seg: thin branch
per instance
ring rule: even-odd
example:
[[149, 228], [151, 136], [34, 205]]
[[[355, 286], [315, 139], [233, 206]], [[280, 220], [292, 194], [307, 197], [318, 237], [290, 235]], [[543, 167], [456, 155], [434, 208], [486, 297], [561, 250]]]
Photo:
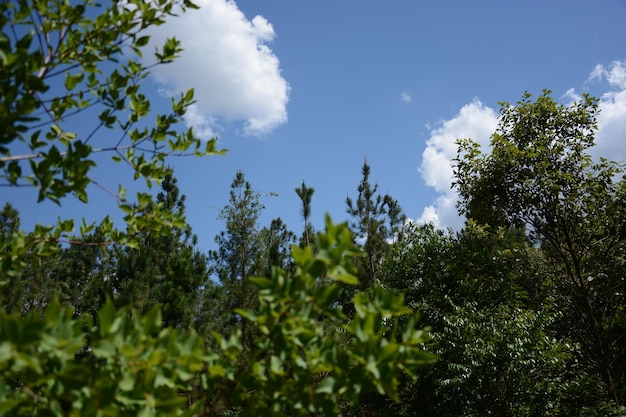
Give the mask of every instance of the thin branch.
[[85, 90], [81, 90], [71, 93], [69, 93], [63, 96], [56, 96], [48, 99], [42, 100], [39, 101], [42, 103], [47, 103], [45, 104], [52, 103], [54, 100], [59, 99], [63, 100], [67, 99], [72, 98], [82, 93], [85, 94], [91, 92], [91, 90], [89, 89], [83, 89]]
[[97, 127], [94, 128], [87, 137], [84, 142], [84, 144], [88, 144], [91, 139], [99, 129], [103, 126], [104, 126], [104, 122], [102, 121], [101, 120]]
[[[135, 149], [142, 152], [155, 155], [161, 152], [158, 150], [153, 150], [137, 147], [137, 143], [132, 145], [120, 146], [105, 148], [95, 148], [91, 150], [91, 153], [113, 152], [118, 152], [119, 155], [123, 157], [120, 151], [131, 149]], [[40, 152], [40, 153], [27, 154], [10, 156], [0, 157], [0, 162], [8, 162], [24, 160], [29, 160], [46, 157], [45, 153]], [[169, 156], [183, 157], [196, 155], [192, 152], [186, 153], [182, 152], [178, 153], [171, 152], [166, 154]], [[59, 156], [66, 156], [68, 152], [59, 152]]]
[[124, 162], [131, 168], [133, 168], [132, 164], [128, 158], [118, 149], [115, 150], [115, 151]]
[[[39, 158], [46, 157], [45, 153], [40, 152], [40, 153], [29, 154], [0, 157], [0, 162], [6, 162], [35, 159]], [[92, 149], [90, 153], [97, 153], [110, 151], [114, 151], [128, 149], [133, 147], [133, 145], [129, 145], [124, 147], [104, 148], [100, 148]], [[60, 156], [66, 156], [68, 152], [59, 152]]]
[[52, 242], [69, 244], [72, 245], [88, 246], [95, 247], [104, 247], [119, 244], [121, 243], [117, 241], [103, 242], [87, 242], [79, 240], [65, 239], [53, 239]]
[[35, 187], [35, 185], [31, 183], [14, 183], [16, 184], [8, 183], [0, 183], [0, 187]]
[[22, 386], [21, 389], [24, 393], [33, 399], [38, 402], [42, 402], [46, 399], [38, 395], [34, 392], [28, 387], [26, 386]]
[[[34, 26], [39, 44], [42, 56], [46, 56], [46, 48], [42, 39], [42, 35], [37, 24], [32, 25]], [[39, 17], [38, 22], [41, 27], [43, 27], [41, 17], [37, 10], [35, 6], [35, 5], [30, 4], [31, 12], [31, 17], [35, 22], [35, 19], [32, 12], [36, 12], [38, 19]]]
[[43, 109], [45, 114], [48, 115], [48, 116], [50, 120], [48, 123], [56, 123], [57, 121], [51, 111], [48, 106], [42, 103], [40, 98], [38, 94], [36, 93], [35, 92], [35, 96], [40, 103]]
[[119, 202], [124, 202], [124, 199], [118, 194], [114, 192], [97, 181], [96, 181], [89, 177], [89, 180], [95, 185], [99, 188], [106, 192], [108, 194], [112, 196]]

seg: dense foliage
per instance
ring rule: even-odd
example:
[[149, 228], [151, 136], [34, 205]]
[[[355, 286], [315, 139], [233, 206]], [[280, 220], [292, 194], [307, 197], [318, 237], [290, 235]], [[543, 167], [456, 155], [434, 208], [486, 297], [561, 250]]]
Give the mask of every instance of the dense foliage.
[[626, 400], [626, 390], [622, 381], [626, 381], [626, 327], [624, 322], [626, 249], [626, 180], [624, 164], [603, 159], [594, 162], [588, 151], [594, 144], [598, 109], [597, 100], [588, 96], [568, 107], [557, 104], [545, 90], [533, 103], [529, 93], [515, 106], [503, 104], [499, 128], [493, 136], [491, 154], [482, 154], [475, 143], [469, 140], [461, 141], [456, 184], [461, 196], [460, 209], [478, 222], [525, 231], [530, 243], [539, 247], [546, 262], [544, 280], [549, 280], [555, 291], [552, 305], [565, 316], [561, 322], [563, 334], [581, 345], [583, 362], [599, 376], [608, 400], [622, 405]]
[[[418, 367], [435, 359], [423, 348], [429, 334], [417, 327], [415, 318], [400, 323], [401, 318], [415, 316], [400, 296], [378, 289], [371, 293], [356, 293], [351, 303], [354, 316], [348, 321], [339, 302], [345, 286], [359, 282], [351, 262], [364, 254], [353, 243], [349, 227], [326, 221], [326, 232], [313, 237], [307, 227], [307, 242], [315, 240], [317, 251], [307, 244], [289, 249], [296, 237], [278, 218], [268, 227], [256, 228], [261, 206], [257, 194], [239, 171], [233, 183], [230, 204], [220, 213], [227, 230], [216, 239], [219, 249], [206, 256], [195, 249], [195, 238], [184, 220], [184, 200], [164, 159], [187, 152], [199, 156], [217, 153], [215, 139], [202, 144], [191, 129], [181, 133], [176, 127], [194, 98], [192, 90], [173, 100], [171, 114], [154, 114], [141, 88], [149, 69], [138, 60], [150, 39], [145, 30], [195, 6], [188, 0], [114, 2], [107, 7], [90, 0], [78, 2], [28, 0], [0, 3], [0, 95], [0, 167], [5, 186], [35, 186], [38, 200], [60, 201], [72, 195], [87, 203], [89, 183], [105, 188], [91, 175], [96, 152], [111, 151], [114, 161], [127, 163], [135, 180], [143, 178], [148, 189], [160, 183], [161, 193], [138, 192], [135, 204], [127, 199], [123, 185], [117, 193], [107, 190], [123, 213], [127, 230], [117, 230], [108, 216], [100, 224], [82, 225], [79, 237], [73, 237], [73, 219], [60, 221], [56, 226], [40, 226], [28, 233], [20, 229], [19, 213], [8, 202], [0, 214], [0, 286], [0, 414], [10, 416], [39, 415], [231, 415], [264, 416], [337, 414], [341, 404], [356, 404], [362, 394], [373, 391], [396, 398], [400, 374], [414, 375]], [[181, 49], [176, 39], [170, 39], [154, 54], [155, 65], [170, 62]], [[72, 131], [72, 119], [80, 113], [83, 124], [94, 123], [89, 131]], [[102, 128], [115, 130], [116, 134], [98, 135]], [[103, 148], [91, 147], [100, 137]]]
[[[188, 0], [129, 0], [104, 7], [90, 0], [75, 2], [26, 0], [0, 3], [0, 171], [5, 186], [34, 185], [38, 200], [88, 199], [87, 186], [98, 182], [92, 175], [95, 153], [108, 150], [116, 161], [127, 161], [134, 179], [144, 179], [148, 189], [129, 202], [122, 186], [113, 201], [124, 212], [125, 230], [117, 230], [110, 219], [84, 227], [73, 237], [73, 219], [23, 232], [18, 211], [8, 202], [0, 212], [0, 415], [201, 416], [287, 416], [302, 415], [385, 416], [587, 416], [626, 415], [626, 182], [624, 164], [590, 157], [596, 130], [597, 100], [588, 96], [570, 106], [559, 105], [546, 90], [534, 102], [528, 93], [514, 106], [505, 103], [488, 153], [470, 139], [461, 139], [454, 172], [460, 212], [468, 217], [464, 229], [454, 232], [408, 223], [396, 199], [379, 193], [365, 161], [356, 197], [345, 200], [350, 222], [335, 224], [327, 217], [324, 232], [314, 233], [310, 217], [314, 189], [304, 182], [294, 190], [302, 202], [303, 231], [299, 240], [279, 217], [262, 226], [262, 198], [240, 170], [234, 176], [229, 201], [217, 218], [225, 224], [211, 252], [203, 254], [185, 218], [185, 199], [165, 158], [189, 151], [200, 156], [217, 152], [214, 140], [203, 145], [190, 131], [176, 129], [193, 97], [192, 91], [173, 101], [171, 114], [154, 114], [141, 88], [149, 69], [138, 58], [149, 39], [144, 30], [173, 14], [195, 8]], [[155, 55], [155, 66], [173, 60], [181, 45], [171, 39]], [[73, 114], [94, 119], [91, 131], [72, 131]], [[92, 147], [103, 127], [120, 135], [102, 135], [103, 147]]]

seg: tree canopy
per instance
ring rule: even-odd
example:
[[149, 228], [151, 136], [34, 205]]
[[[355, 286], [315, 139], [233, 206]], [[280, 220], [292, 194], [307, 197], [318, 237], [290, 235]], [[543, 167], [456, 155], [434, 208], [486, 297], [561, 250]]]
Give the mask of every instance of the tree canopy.
[[546, 89], [534, 102], [527, 92], [516, 106], [503, 103], [498, 128], [492, 138], [490, 153], [482, 153], [476, 143], [467, 139], [459, 141], [459, 155], [456, 161], [456, 187], [460, 195], [459, 207], [461, 212], [480, 224], [525, 230], [531, 242], [540, 246], [549, 266], [543, 279], [553, 280], [558, 290], [555, 301], [567, 320], [568, 336], [583, 346], [585, 361], [600, 374], [609, 400], [624, 404], [626, 393], [621, 383], [626, 377], [624, 365], [626, 329], [624, 325], [624, 273], [626, 246], [626, 182], [624, 164], [601, 158], [595, 161], [588, 151], [594, 144], [597, 127], [598, 100], [586, 95], [579, 101], [567, 106], [555, 102]]

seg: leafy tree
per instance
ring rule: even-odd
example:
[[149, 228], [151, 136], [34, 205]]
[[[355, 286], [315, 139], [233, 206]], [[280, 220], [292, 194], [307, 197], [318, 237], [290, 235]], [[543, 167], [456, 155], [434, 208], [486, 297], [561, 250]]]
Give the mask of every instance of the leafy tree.
[[580, 348], [578, 344], [555, 334], [555, 323], [562, 319], [563, 314], [553, 308], [552, 289], [538, 279], [545, 271], [545, 265], [537, 248], [530, 247], [517, 231], [504, 229], [495, 230], [469, 222], [465, 229], [456, 236], [428, 225], [406, 227], [404, 239], [385, 260], [380, 272], [392, 278], [385, 282], [405, 294], [408, 304], [422, 313], [424, 321], [432, 325], [434, 337], [427, 347], [441, 359], [433, 366], [421, 371], [418, 381], [407, 380], [402, 383], [400, 404], [394, 410], [396, 415], [442, 416], [473, 415], [530, 416], [535, 415], [570, 415], [579, 413], [582, 408], [595, 406], [597, 401], [597, 380], [588, 377], [587, 369], [579, 364]]
[[[91, 183], [109, 189], [92, 175], [97, 153], [109, 152], [113, 160], [129, 166], [135, 179], [143, 178], [149, 188], [164, 177], [167, 169], [163, 160], [168, 156], [189, 153], [200, 155], [219, 153], [214, 139], [203, 144], [190, 130], [179, 132], [177, 125], [193, 101], [193, 90], [173, 99], [171, 113], [155, 114], [141, 86], [151, 67], [172, 61], [181, 50], [181, 44], [173, 38], [155, 50], [153, 64], [144, 65], [139, 58], [149, 41], [148, 28], [163, 23], [166, 18], [195, 7], [189, 0], [168, 0], [160, 2], [133, 0], [104, 6], [93, 0], [81, 0], [77, 2], [31, 0], [0, 3], [0, 120], [0, 181], [6, 186], [35, 186], [38, 201], [49, 200], [56, 202], [70, 195], [87, 202], [87, 188]], [[109, 241], [134, 244], [137, 233], [178, 222], [170, 213], [153, 206], [147, 193], [139, 192], [135, 202], [126, 197], [124, 186], [109, 192], [125, 217], [126, 231], [120, 232], [109, 226], [103, 228]], [[60, 240], [72, 240], [73, 222], [62, 220], [55, 227], [37, 226], [32, 232], [19, 234], [4, 242], [0, 252], [10, 247], [13, 255], [2, 259], [2, 274], [21, 269], [26, 256], [47, 255], [60, 249], [56, 243]], [[78, 117], [87, 128], [84, 132], [73, 125]], [[80, 235], [85, 236], [93, 230], [94, 224], [82, 228]]]
[[[168, 234], [147, 232], [143, 234], [138, 248], [111, 247], [105, 244], [106, 236], [100, 227], [90, 234], [72, 242], [51, 257], [34, 257], [30, 258], [18, 279], [14, 279], [10, 286], [12, 292], [22, 292], [18, 304], [23, 312], [34, 310], [42, 312], [48, 303], [57, 299], [64, 305], [72, 305], [76, 313], [89, 312], [94, 317], [107, 298], [113, 299], [117, 306], [132, 304], [143, 313], [156, 304], [162, 304], [164, 325], [175, 327], [187, 327], [193, 322], [198, 302], [198, 290], [207, 280], [207, 258], [194, 248], [197, 239], [186, 224], [182, 227], [173, 227]], [[180, 217], [184, 216], [184, 196], [181, 196], [174, 177], [169, 172], [161, 184], [162, 191], [158, 194], [154, 203]]]
[[540, 246], [551, 267], [551, 278], [558, 287], [556, 302], [564, 314], [566, 334], [582, 346], [586, 363], [594, 367], [601, 377], [607, 400], [621, 405], [626, 399], [625, 346], [623, 341], [626, 336], [623, 307], [626, 303], [623, 276], [626, 246], [626, 179], [620, 178], [624, 173], [624, 165], [602, 159], [595, 163], [587, 151], [594, 145], [594, 137], [597, 126], [598, 100], [585, 95], [581, 100], [567, 107], [555, 102], [547, 90], [533, 102], [528, 92], [516, 106], [503, 103], [498, 128], [492, 138], [490, 154], [482, 154], [477, 143], [467, 139], [460, 141], [459, 152], [456, 162], [456, 187], [460, 194], [459, 210], [478, 222], [527, 229], [529, 238]]
[[[349, 261], [361, 253], [352, 243], [352, 237], [348, 225], [333, 225], [327, 216], [326, 233], [318, 234], [319, 250], [315, 255], [311, 247], [293, 247], [293, 257], [296, 264], [295, 274], [289, 275], [279, 268], [273, 268], [271, 277], [252, 279], [259, 290], [260, 305], [258, 312], [244, 311], [244, 315], [261, 327], [257, 345], [268, 353], [261, 362], [248, 364], [251, 370], [258, 369], [262, 372], [247, 372], [252, 377], [236, 389], [246, 402], [241, 412], [246, 415], [312, 415], [320, 412], [324, 415], [338, 415], [338, 404], [344, 399], [355, 405], [364, 394], [375, 392], [397, 398], [398, 369], [402, 368], [412, 375], [416, 367], [433, 361], [433, 356], [420, 350], [428, 335], [415, 327], [416, 316], [403, 306], [403, 298], [377, 288], [370, 294], [361, 291], [353, 299], [355, 317], [348, 321], [338, 303], [343, 286], [337, 282], [352, 285], [357, 284], [356, 269]], [[318, 277], [324, 273], [328, 280], [321, 286]], [[409, 318], [403, 325], [399, 319], [403, 317]], [[260, 393], [254, 390], [260, 385]]]
[[61, 307], [57, 302], [47, 305], [44, 316], [17, 317], [0, 311], [0, 345], [13, 347], [3, 350], [0, 356], [0, 413], [5, 416], [42, 415], [110, 415], [121, 416], [142, 415], [191, 416], [197, 408], [188, 408], [186, 394], [192, 373], [202, 370], [206, 359], [198, 336], [193, 333], [180, 333], [173, 329], [162, 329], [160, 311], [155, 307], [143, 316], [127, 308], [116, 311], [111, 303], [106, 303], [98, 312], [96, 327], [91, 315], [83, 314], [77, 317], [72, 307]]
[[[131, 307], [117, 308], [109, 301], [98, 312], [96, 324], [91, 315], [48, 301], [42, 315], [21, 316], [0, 311], [0, 414], [8, 416], [41, 415], [181, 416], [214, 415], [221, 411], [239, 410], [243, 415], [337, 415], [340, 400], [356, 401], [368, 388], [396, 397], [398, 376], [433, 360], [431, 355], [420, 350], [428, 334], [416, 326], [414, 316], [404, 325], [399, 319], [414, 314], [403, 305], [402, 297], [378, 289], [369, 294], [360, 293], [353, 299], [354, 318], [348, 322], [337, 306], [342, 288], [335, 282], [357, 283], [351, 261], [358, 253], [347, 225], [336, 226], [327, 220], [327, 233], [319, 235], [320, 249], [316, 254], [310, 247], [293, 251], [294, 273], [274, 267], [269, 277], [254, 279], [257, 308], [238, 309], [241, 320], [255, 331], [243, 332], [253, 343], [234, 332], [228, 337], [219, 337], [219, 349], [207, 350], [196, 332], [163, 327], [161, 311], [155, 306], [142, 315]], [[60, 201], [71, 193], [86, 202], [88, 184], [96, 182], [89, 174], [94, 163], [92, 141], [101, 127], [119, 127], [120, 137], [104, 147], [133, 168], [133, 176], [145, 179], [149, 187], [166, 179], [165, 157], [195, 147], [198, 154], [214, 153], [215, 140], [202, 151], [192, 131], [180, 134], [174, 129], [192, 100], [191, 92], [174, 101], [171, 115], [156, 115], [154, 129], [142, 128], [150, 111], [148, 100], [138, 90], [148, 71], [134, 56], [149, 41], [141, 32], [160, 23], [168, 15], [193, 6], [190, 2], [131, 0], [105, 8], [90, 0], [79, 2], [20, 1], [0, 3], [0, 84], [0, 116], [7, 122], [0, 125], [0, 167], [4, 180], [10, 185], [34, 184], [41, 199]], [[100, 224], [100, 231], [108, 240], [136, 248], [144, 238], [184, 230], [184, 219], [167, 203], [177, 197], [156, 202], [146, 193], [139, 193], [135, 204], [127, 201], [121, 188], [115, 200], [125, 213], [126, 233], [115, 231], [109, 218]], [[29, 259], [61, 252], [60, 242], [74, 229], [72, 221], [62, 221], [56, 227], [38, 226], [31, 233], [13, 232], [0, 242], [3, 278], [22, 275]], [[68, 119], [77, 114], [96, 114], [96, 124], [90, 133], [71, 132]], [[251, 220], [258, 209], [253, 193], [241, 177], [238, 189], [251, 205], [240, 220]], [[156, 52], [156, 64], [172, 60], [180, 46], [172, 39]], [[9, 146], [21, 144], [33, 154], [10, 155]], [[246, 224], [228, 223], [233, 234], [245, 236]], [[244, 280], [250, 271], [246, 267], [223, 277]], [[316, 279], [323, 271], [331, 282], [324, 286], [317, 285]], [[326, 325], [333, 322], [335, 338], [327, 338]], [[84, 237], [96, 228], [86, 224], [80, 232]], [[249, 361], [242, 363], [236, 359], [249, 350]], [[60, 76], [65, 86], [53, 84]], [[350, 343], [335, 343], [338, 336]]]

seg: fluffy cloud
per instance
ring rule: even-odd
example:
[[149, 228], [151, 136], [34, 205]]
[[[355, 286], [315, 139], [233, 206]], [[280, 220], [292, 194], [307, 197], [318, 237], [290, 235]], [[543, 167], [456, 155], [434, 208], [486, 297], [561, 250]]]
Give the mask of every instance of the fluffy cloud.
[[611, 86], [622, 90], [626, 89], [626, 61], [615, 61], [610, 64], [608, 68], [601, 64], [596, 65], [589, 77], [589, 81], [600, 80], [606, 80]]
[[470, 103], [462, 107], [459, 112], [454, 118], [442, 122], [430, 132], [430, 137], [426, 143], [426, 148], [422, 155], [422, 162], [419, 170], [426, 184], [440, 193], [434, 204], [425, 208], [417, 223], [431, 222], [440, 227], [450, 227], [457, 228], [461, 226], [463, 221], [458, 215], [456, 208], [457, 196], [451, 185], [453, 178], [452, 159], [456, 157], [457, 149], [455, 141], [462, 138], [471, 138], [485, 146], [489, 145], [489, 140], [497, 125], [497, 113], [492, 109], [483, 105], [479, 100], [475, 99]]
[[626, 147], [623, 142], [626, 138], [626, 61], [616, 61], [607, 67], [600, 65], [596, 66], [589, 77], [589, 81], [594, 81], [599, 82], [604, 81], [608, 82], [609, 87], [609, 91], [605, 92], [600, 98], [598, 122], [599, 128], [596, 138], [597, 145], [593, 151], [594, 156], [603, 156], [621, 162], [626, 162]]
[[194, 87], [197, 103], [186, 119], [187, 123], [193, 126], [205, 137], [211, 137], [223, 123], [243, 122], [243, 133], [250, 135], [264, 135], [287, 121], [286, 107], [289, 96], [289, 85], [281, 75], [279, 60], [267, 45], [276, 36], [273, 27], [265, 18], [258, 16], [249, 21], [232, 0], [197, 0], [198, 10], [191, 10], [153, 30], [150, 49], [165, 42], [168, 37], [174, 36], [182, 42], [183, 54], [173, 63], [156, 67], [152, 73], [168, 92], [183, 91]]
[[432, 223], [435, 227], [444, 229], [449, 228], [456, 230], [458, 230], [462, 227], [464, 219], [459, 216], [456, 205], [458, 200], [456, 194], [452, 193], [445, 193], [439, 195], [436, 199], [434, 204], [425, 207], [421, 215], [417, 220], [416, 223], [421, 224]]
[[410, 103], [412, 100], [412, 98], [408, 91], [403, 91], [402, 93], [401, 91], [400, 97], [401, 101], [405, 103]]

